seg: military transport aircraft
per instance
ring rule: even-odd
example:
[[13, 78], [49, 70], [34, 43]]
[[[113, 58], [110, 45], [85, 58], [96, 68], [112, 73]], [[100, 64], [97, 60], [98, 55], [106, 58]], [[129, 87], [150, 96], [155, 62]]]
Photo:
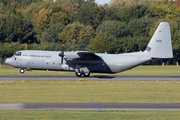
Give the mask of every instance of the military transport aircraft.
[[81, 77], [82, 75], [85, 77], [89, 77], [90, 73], [116, 73], [131, 69], [148, 61], [156, 59], [162, 59], [173, 58], [170, 29], [169, 24], [166, 22], [161, 22], [156, 30], [147, 47], [144, 52], [137, 52], [121, 54], [113, 54], [99, 53], [95, 53], [84, 51], [80, 51], [64, 52], [63, 48], [62, 46], [61, 51], [50, 51], [28, 50], [22, 50], [15, 53], [11, 58], [7, 58], [5, 62], [8, 65], [18, 68], [20, 68], [20, 73], [24, 73], [26, 69], [27, 70], [42, 70], [65, 71], [74, 71], [76, 75], [76, 76]]

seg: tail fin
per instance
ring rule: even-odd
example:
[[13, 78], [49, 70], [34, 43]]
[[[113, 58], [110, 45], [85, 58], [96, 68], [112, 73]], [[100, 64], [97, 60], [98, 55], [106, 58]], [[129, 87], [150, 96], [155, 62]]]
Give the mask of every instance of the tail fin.
[[153, 58], [160, 58], [164, 59], [169, 58], [173, 58], [172, 48], [171, 41], [171, 36], [169, 24], [166, 22], [161, 22], [156, 30], [147, 47], [145, 51], [143, 52], [149, 52], [150, 56]]

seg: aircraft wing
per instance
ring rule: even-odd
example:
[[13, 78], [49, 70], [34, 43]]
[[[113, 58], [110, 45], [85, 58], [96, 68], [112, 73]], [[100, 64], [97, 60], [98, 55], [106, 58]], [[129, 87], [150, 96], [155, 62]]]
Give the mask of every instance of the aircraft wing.
[[83, 52], [72, 52], [74, 53], [65, 54], [66, 57], [65, 58], [68, 63], [81, 64], [96, 64], [103, 63], [103, 61], [101, 57], [95, 54], [96, 53], [81, 51]]
[[90, 59], [88, 60], [93, 59], [97, 59], [95, 60], [100, 59], [101, 59], [101, 57], [91, 52], [78, 52], [77, 54], [79, 55], [81, 59]]

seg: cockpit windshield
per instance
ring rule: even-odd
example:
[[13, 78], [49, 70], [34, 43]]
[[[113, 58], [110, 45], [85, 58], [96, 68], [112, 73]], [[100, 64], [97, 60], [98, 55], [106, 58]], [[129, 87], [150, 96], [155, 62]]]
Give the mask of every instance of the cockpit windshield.
[[21, 56], [21, 52], [17, 52], [13, 55], [16, 56]]

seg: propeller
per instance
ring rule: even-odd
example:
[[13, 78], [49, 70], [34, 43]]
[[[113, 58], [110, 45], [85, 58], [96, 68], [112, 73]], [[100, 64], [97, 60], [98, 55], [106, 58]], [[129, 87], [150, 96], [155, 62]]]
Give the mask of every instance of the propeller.
[[62, 44], [61, 49], [61, 53], [59, 53], [59, 55], [61, 58], [61, 69], [62, 67], [64, 55], [64, 46]]

